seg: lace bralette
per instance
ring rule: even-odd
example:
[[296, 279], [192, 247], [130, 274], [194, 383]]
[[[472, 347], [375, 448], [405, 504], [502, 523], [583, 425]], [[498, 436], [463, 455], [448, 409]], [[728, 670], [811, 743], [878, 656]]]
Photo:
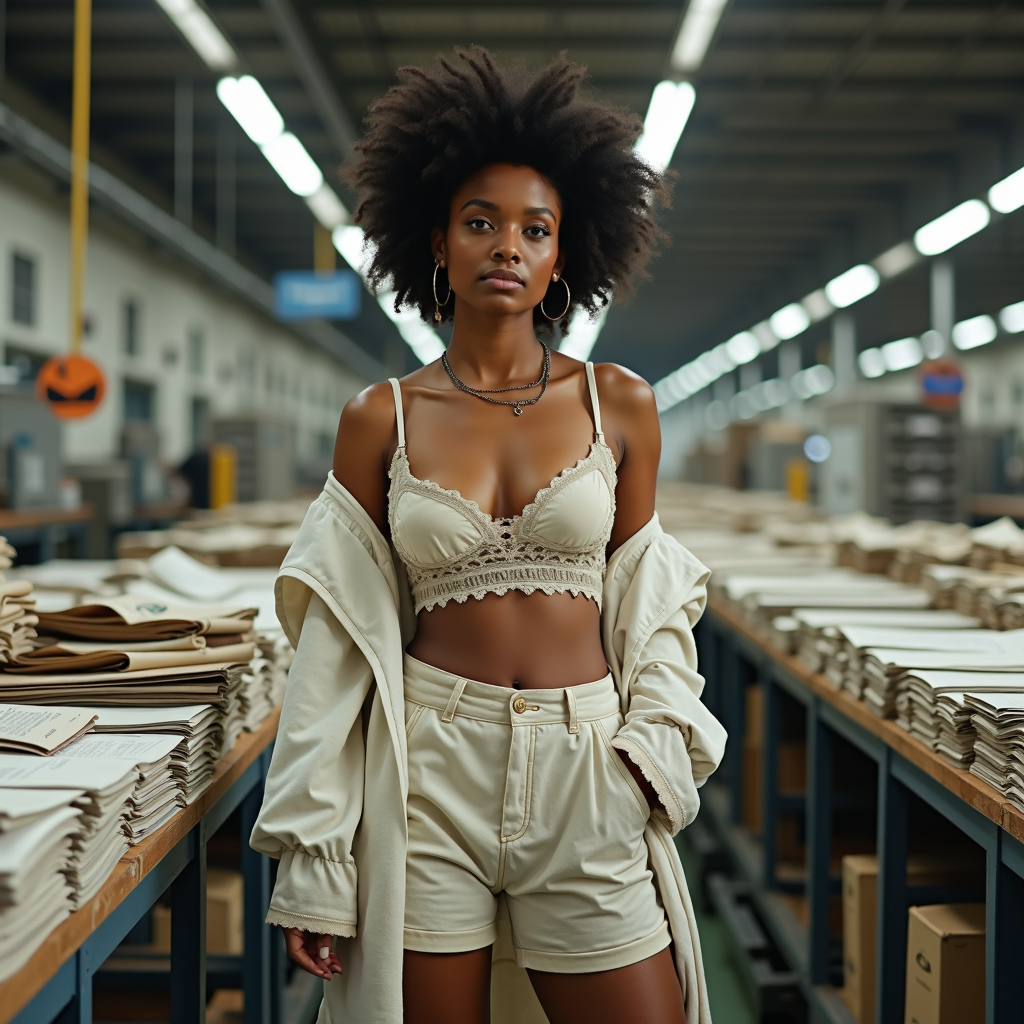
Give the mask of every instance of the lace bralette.
[[407, 570], [416, 612], [490, 594], [504, 594], [511, 590], [551, 594], [567, 592], [593, 599], [601, 607], [606, 553], [615, 514], [616, 464], [602, 434], [592, 363], [586, 363], [595, 423], [595, 439], [587, 456], [555, 477], [517, 516], [496, 519], [483, 512], [475, 501], [412, 474], [406, 451], [401, 394], [397, 379], [391, 381], [395, 395], [399, 443], [391, 464], [388, 509], [392, 541]]

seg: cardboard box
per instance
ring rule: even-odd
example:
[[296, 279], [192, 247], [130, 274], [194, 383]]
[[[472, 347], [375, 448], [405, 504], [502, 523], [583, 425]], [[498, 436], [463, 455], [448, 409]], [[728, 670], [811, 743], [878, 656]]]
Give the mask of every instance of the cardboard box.
[[240, 872], [208, 867], [207, 872], [207, 951], [212, 954], [239, 955], [243, 952], [243, 897], [244, 891], [243, 878]]
[[985, 904], [939, 904], [909, 908], [905, 1024], [983, 1024], [985, 1016]]
[[[874, 1024], [878, 865], [875, 855], [847, 855], [842, 858], [842, 883], [844, 998], [855, 1018], [862, 1024]], [[944, 858], [914, 856], [908, 859], [907, 880], [909, 885], [935, 885], [962, 884], [970, 880], [969, 869], [961, 863]]]

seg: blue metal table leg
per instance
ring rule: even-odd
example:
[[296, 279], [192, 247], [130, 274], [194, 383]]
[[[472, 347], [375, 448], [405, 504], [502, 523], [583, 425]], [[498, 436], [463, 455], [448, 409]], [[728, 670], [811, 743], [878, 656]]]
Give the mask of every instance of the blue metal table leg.
[[206, 1013], [206, 852], [207, 829], [206, 822], [202, 819], [189, 834], [190, 861], [171, 885], [171, 1003], [170, 1024], [204, 1024]]
[[905, 975], [907, 932], [907, 807], [906, 790], [892, 773], [893, 751], [886, 747], [878, 769], [878, 810], [877, 851], [879, 871], [878, 885], [876, 977], [876, 1024], [902, 1024], [904, 1017]]
[[761, 672], [763, 691], [763, 730], [761, 758], [761, 830], [763, 853], [763, 883], [766, 888], [776, 888], [778, 802], [778, 747], [779, 725], [779, 693], [768, 665]]
[[96, 965], [92, 965], [85, 950], [79, 949], [70, 960], [74, 978], [74, 995], [54, 1020], [54, 1024], [92, 1024], [92, 977]]
[[[270, 899], [270, 859], [251, 849], [248, 841], [263, 801], [264, 785], [261, 780], [246, 796], [240, 806], [241, 830], [241, 856], [244, 885], [244, 951], [242, 971], [244, 994], [244, 1024], [271, 1024], [273, 999], [271, 952], [271, 928], [264, 922]], [[265, 777], [265, 764], [261, 775]]]
[[1012, 841], [1000, 829], [996, 834], [996, 841], [986, 852], [986, 1003], [985, 1024], [1008, 1024], [1024, 1019], [1020, 996], [1020, 978], [1024, 957], [1024, 880], [1004, 863], [1002, 845]]
[[739, 822], [742, 818], [742, 801], [744, 728], [745, 711], [741, 661], [738, 646], [732, 638], [723, 637], [719, 651], [719, 667], [722, 684], [722, 705], [723, 721], [729, 734], [727, 742], [725, 757], [728, 763], [728, 781], [730, 788], [732, 821]]
[[808, 788], [806, 805], [807, 825], [807, 891], [809, 902], [809, 964], [811, 984], [829, 983], [829, 918], [832, 815], [832, 733], [820, 717], [820, 699], [816, 698], [807, 710]]

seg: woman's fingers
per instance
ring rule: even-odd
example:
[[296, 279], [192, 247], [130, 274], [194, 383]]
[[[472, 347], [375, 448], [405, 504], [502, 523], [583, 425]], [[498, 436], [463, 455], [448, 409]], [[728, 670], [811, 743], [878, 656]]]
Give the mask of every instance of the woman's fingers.
[[[310, 955], [310, 949], [314, 947], [317, 954], [323, 944], [319, 941], [322, 937], [312, 936], [300, 929], [292, 928], [284, 928], [288, 957], [309, 973], [328, 981], [332, 978], [332, 971], [328, 964], [314, 955]], [[338, 969], [336, 973], [340, 973], [341, 965], [338, 961]], [[328, 947], [330, 942], [329, 937], [327, 941]]]
[[314, 944], [316, 948], [316, 958], [319, 963], [332, 974], [341, 974], [343, 970], [340, 960], [331, 950], [332, 937], [328, 935], [318, 935]]

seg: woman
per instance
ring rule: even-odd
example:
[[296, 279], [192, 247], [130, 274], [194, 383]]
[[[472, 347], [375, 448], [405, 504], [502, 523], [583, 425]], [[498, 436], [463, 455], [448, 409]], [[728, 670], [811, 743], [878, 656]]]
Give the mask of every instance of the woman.
[[607, 302], [612, 287], [627, 293], [657, 240], [650, 198], [665, 194], [659, 177], [632, 153], [639, 119], [580, 97], [582, 70], [561, 58], [532, 78], [476, 49], [432, 70], [404, 69], [403, 81], [372, 107], [352, 181], [363, 195], [357, 216], [374, 248], [371, 277], [428, 319], [455, 321], [446, 356], [398, 381], [372, 386], [345, 407], [339, 427], [333, 474], [284, 564], [278, 587], [278, 611], [297, 651], [254, 847], [282, 859], [268, 921], [284, 926], [291, 959], [328, 982], [321, 1021], [481, 1024], [489, 1019], [603, 1023], [708, 1021], [699, 949], [683, 877], [669, 836], [693, 819], [697, 789], [723, 755], [724, 731], [702, 705], [691, 628], [703, 607], [707, 571], [659, 529], [653, 505], [661, 438], [652, 390], [621, 366], [583, 364], [551, 349], [537, 336]]

